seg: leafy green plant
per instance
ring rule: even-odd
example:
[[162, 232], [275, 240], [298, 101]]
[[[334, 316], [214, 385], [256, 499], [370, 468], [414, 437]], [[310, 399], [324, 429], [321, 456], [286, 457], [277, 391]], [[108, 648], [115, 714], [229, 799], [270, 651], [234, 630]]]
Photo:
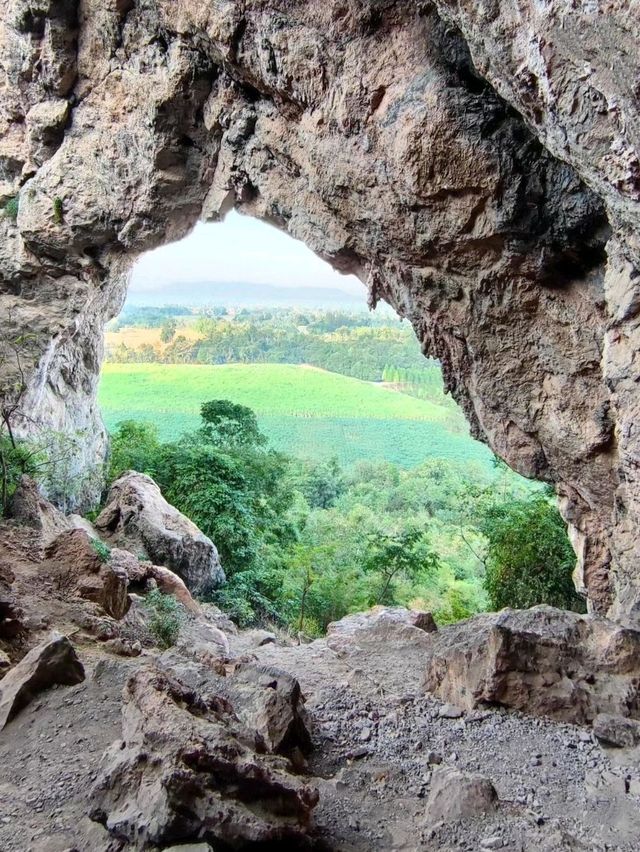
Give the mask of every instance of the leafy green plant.
[[19, 196], [14, 196], [7, 201], [4, 207], [4, 214], [9, 218], [15, 222], [17, 218], [19, 210]]
[[55, 197], [53, 200], [53, 216], [55, 224], [62, 224], [63, 220], [63, 203], [61, 197]]
[[183, 614], [181, 606], [173, 596], [164, 594], [157, 589], [153, 589], [145, 598], [145, 604], [152, 614], [148, 625], [149, 629], [161, 648], [166, 649], [174, 645], [178, 638], [183, 619]]
[[105, 543], [98, 539], [92, 538], [91, 541], [91, 545], [93, 549], [99, 558], [101, 562], [105, 563], [109, 561], [111, 554], [111, 550]]

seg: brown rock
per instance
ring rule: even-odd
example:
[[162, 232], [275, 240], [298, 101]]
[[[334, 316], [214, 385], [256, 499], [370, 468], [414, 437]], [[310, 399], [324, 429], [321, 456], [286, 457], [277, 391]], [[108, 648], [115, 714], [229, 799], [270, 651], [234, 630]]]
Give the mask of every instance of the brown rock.
[[449, 767], [439, 766], [433, 770], [430, 791], [426, 807], [426, 825], [434, 825], [440, 822], [452, 822], [481, 816], [493, 812], [497, 803], [497, 793], [490, 780], [480, 775], [465, 772]]
[[129, 681], [124, 691], [123, 718], [123, 742], [116, 742], [105, 755], [103, 769], [92, 792], [92, 818], [104, 824], [114, 837], [142, 846], [178, 844], [196, 841], [237, 848], [269, 843], [291, 849], [306, 836], [319, 794], [288, 772], [289, 763], [283, 758], [258, 754], [247, 745], [251, 741], [223, 697], [212, 695], [203, 697], [166, 673], [141, 669]]
[[31, 701], [36, 694], [55, 684], [73, 685], [84, 681], [84, 669], [67, 637], [54, 632], [45, 640], [33, 649], [14, 667], [5, 676], [0, 683], [0, 730], [24, 707]]
[[150, 477], [128, 470], [111, 486], [105, 507], [95, 522], [95, 526], [102, 536], [112, 543], [136, 553], [143, 552], [151, 562], [169, 568], [183, 579], [189, 589], [194, 592], [201, 593], [218, 585], [225, 579], [215, 546], [188, 518], [166, 502], [156, 484]]
[[496, 704], [536, 715], [542, 715], [577, 723], [590, 723], [600, 712], [635, 717], [640, 716], [640, 632], [622, 628], [600, 617], [567, 612], [544, 606], [525, 610], [504, 610], [499, 613], [482, 615], [442, 628], [434, 635], [425, 655], [426, 669], [424, 686], [442, 699], [469, 710], [484, 704]]
[[11, 499], [10, 514], [19, 524], [31, 527], [38, 533], [45, 547], [62, 532], [69, 529], [70, 525], [64, 515], [51, 503], [41, 495], [37, 483], [29, 476], [23, 475]]
[[0, 560], [0, 639], [14, 639], [25, 631], [23, 610], [19, 606], [12, 588], [15, 577], [14, 573], [9, 564], [3, 560]]
[[128, 592], [129, 579], [127, 569], [128, 558], [120, 551], [112, 560], [112, 554], [108, 550], [103, 554], [83, 529], [75, 528], [60, 534], [45, 550], [46, 558], [56, 564], [58, 581], [61, 588], [76, 592], [85, 599], [98, 603], [108, 615], [116, 619], [122, 619], [130, 607]]

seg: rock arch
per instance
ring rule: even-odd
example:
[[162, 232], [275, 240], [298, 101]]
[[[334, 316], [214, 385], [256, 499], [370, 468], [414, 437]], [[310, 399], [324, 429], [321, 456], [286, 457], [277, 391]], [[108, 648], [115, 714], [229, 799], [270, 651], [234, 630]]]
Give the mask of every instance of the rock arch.
[[[0, 12], [0, 202], [9, 207], [0, 221], [1, 390], [7, 397], [18, 368], [28, 384], [27, 406], [32, 419], [62, 428], [86, 430], [85, 463], [103, 450], [104, 437], [95, 405], [103, 322], [117, 311], [125, 294], [127, 269], [140, 252], [185, 234], [199, 218], [216, 221], [232, 206], [283, 227], [339, 269], [356, 273], [367, 283], [372, 304], [382, 297], [411, 322], [426, 351], [442, 359], [447, 386], [465, 409], [474, 430], [518, 471], [554, 483], [580, 559], [578, 583], [587, 588], [592, 607], [630, 623], [640, 623], [640, 579], [635, 565], [638, 514], [635, 412], [639, 404], [634, 357], [639, 298], [637, 286], [640, 171], [637, 154], [637, 19], [617, 0], [571, 8], [558, 0], [533, 5], [523, 0], [407, 2], [394, 0], [85, 0], [7, 0]], [[22, 339], [19, 366], [12, 340]]]

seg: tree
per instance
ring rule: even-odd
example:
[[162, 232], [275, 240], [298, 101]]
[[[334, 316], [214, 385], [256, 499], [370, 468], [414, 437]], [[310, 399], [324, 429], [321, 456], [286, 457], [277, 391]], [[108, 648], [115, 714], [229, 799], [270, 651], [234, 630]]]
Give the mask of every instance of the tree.
[[481, 529], [488, 540], [485, 585], [492, 608], [497, 609], [505, 607], [525, 608], [540, 604], [547, 604], [562, 608], [584, 611], [584, 602], [577, 594], [571, 578], [576, 558], [566, 533], [566, 527], [556, 507], [544, 495], [536, 495], [532, 498], [494, 505], [487, 510]]
[[400, 575], [414, 581], [420, 572], [432, 572], [438, 565], [438, 556], [430, 550], [428, 539], [424, 530], [409, 527], [393, 533], [381, 533], [369, 538], [369, 550], [366, 561], [366, 569], [380, 576], [380, 586], [376, 603], [394, 604], [393, 583]]
[[166, 344], [170, 343], [173, 339], [176, 333], [178, 325], [176, 320], [173, 318], [169, 318], [162, 324], [160, 332], [160, 341]]
[[249, 408], [242, 405], [233, 403], [228, 400], [213, 400], [203, 404], [201, 408], [201, 416], [204, 423], [201, 429], [201, 434], [204, 439], [214, 444], [231, 447], [263, 446], [266, 442], [266, 438], [260, 431], [255, 413]]
[[111, 437], [108, 473], [109, 482], [116, 480], [125, 470], [133, 470], [154, 476], [157, 467], [160, 448], [160, 444], [157, 427], [153, 424], [130, 420], [118, 422], [115, 433]]

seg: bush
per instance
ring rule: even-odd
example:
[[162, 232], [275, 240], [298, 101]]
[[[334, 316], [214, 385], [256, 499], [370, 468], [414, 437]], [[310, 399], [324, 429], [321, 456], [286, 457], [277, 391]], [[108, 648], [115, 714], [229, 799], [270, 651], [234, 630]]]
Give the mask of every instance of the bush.
[[152, 614], [148, 627], [160, 647], [166, 649], [174, 645], [178, 638], [183, 619], [183, 614], [181, 606], [173, 596], [164, 594], [155, 588], [145, 597], [145, 604]]
[[4, 214], [9, 218], [15, 222], [17, 218], [19, 210], [19, 197], [15, 196], [7, 201], [4, 208]]
[[527, 608], [540, 603], [584, 612], [584, 601], [577, 595], [572, 579], [576, 558], [568, 538], [565, 525], [556, 507], [544, 496], [537, 495], [527, 500], [519, 500], [491, 507], [487, 512], [482, 531], [488, 538], [485, 584], [492, 608], [499, 609], [504, 607]]
[[98, 539], [91, 538], [91, 546], [98, 556], [101, 562], [105, 563], [109, 561], [111, 555], [111, 551], [109, 547], [103, 542]]

